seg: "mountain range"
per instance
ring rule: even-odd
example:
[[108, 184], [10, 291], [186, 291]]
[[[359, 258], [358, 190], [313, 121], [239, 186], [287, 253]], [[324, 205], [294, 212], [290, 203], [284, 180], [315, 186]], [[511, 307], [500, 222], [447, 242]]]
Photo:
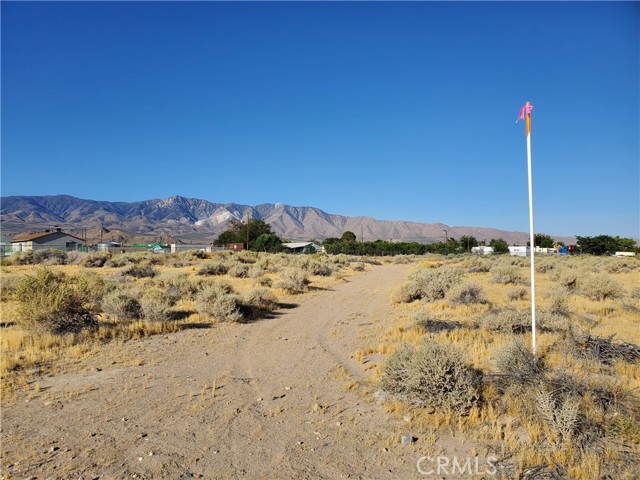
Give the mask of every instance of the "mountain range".
[[[245, 220], [247, 216], [267, 222], [277, 234], [292, 241], [339, 237], [346, 231], [353, 231], [359, 240], [370, 241], [376, 240], [411, 241], [429, 243], [471, 234], [479, 240], [501, 238], [510, 243], [525, 244], [529, 234], [481, 227], [464, 227], [396, 220], [379, 220], [368, 217], [350, 217], [327, 213], [315, 207], [297, 207], [279, 203], [251, 206], [232, 203], [221, 204], [199, 199], [174, 196], [168, 198], [133, 202], [111, 202], [82, 199], [67, 195], [49, 196], [9, 196], [0, 198], [0, 224], [3, 236], [8, 236], [58, 227], [69, 233], [86, 238], [89, 242], [110, 240], [130, 243], [150, 241], [210, 243], [214, 237], [226, 229], [230, 220]], [[571, 237], [565, 237], [558, 240], [571, 241]]]

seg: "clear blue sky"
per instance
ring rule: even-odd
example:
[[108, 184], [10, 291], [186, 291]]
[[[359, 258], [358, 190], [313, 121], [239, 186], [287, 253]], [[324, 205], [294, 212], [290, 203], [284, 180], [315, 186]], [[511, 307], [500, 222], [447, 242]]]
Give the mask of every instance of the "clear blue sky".
[[2, 196], [64, 194], [97, 200], [132, 201], [180, 195], [224, 203], [256, 204], [280, 202], [344, 215], [528, 230], [526, 144], [523, 124], [514, 125], [520, 106], [529, 99], [534, 106], [532, 134], [536, 231], [557, 234], [640, 236], [639, 41], [640, 6], [639, 2], [585, 3], [283, 2], [279, 3], [157, 2], [2, 2]]

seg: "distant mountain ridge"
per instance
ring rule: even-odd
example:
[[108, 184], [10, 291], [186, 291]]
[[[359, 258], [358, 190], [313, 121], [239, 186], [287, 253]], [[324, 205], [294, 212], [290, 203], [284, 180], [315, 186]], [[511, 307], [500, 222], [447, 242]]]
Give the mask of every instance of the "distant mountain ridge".
[[82, 199], [67, 195], [47, 196], [13, 196], [1, 197], [0, 224], [4, 235], [47, 229], [57, 226], [66, 231], [86, 234], [89, 241], [97, 239], [127, 241], [149, 238], [188, 242], [205, 241], [209, 243], [213, 238], [226, 229], [230, 220], [244, 220], [248, 216], [268, 222], [277, 234], [291, 240], [323, 239], [329, 237], [339, 237], [347, 230], [354, 232], [359, 240], [363, 237], [365, 241], [382, 240], [429, 242], [442, 241], [445, 236], [457, 238], [463, 235], [473, 235], [479, 240], [502, 238], [510, 243], [525, 243], [529, 234], [481, 227], [456, 227], [439, 223], [433, 224], [391, 220], [378, 220], [368, 217], [350, 217], [327, 213], [315, 207], [297, 207], [279, 203], [251, 206], [232, 203], [215, 203], [200, 199], [182, 197], [178, 195], [167, 198], [134, 202], [111, 202]]

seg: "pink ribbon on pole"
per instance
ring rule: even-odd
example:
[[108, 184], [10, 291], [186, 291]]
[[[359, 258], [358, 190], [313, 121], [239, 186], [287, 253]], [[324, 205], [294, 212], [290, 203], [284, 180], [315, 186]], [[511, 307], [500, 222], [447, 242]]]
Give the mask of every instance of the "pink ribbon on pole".
[[516, 120], [516, 124], [519, 120], [524, 120], [525, 118], [525, 114], [530, 114], [532, 109], [533, 109], [533, 105], [526, 105], [522, 107], [521, 108], [520, 113], [518, 119]]

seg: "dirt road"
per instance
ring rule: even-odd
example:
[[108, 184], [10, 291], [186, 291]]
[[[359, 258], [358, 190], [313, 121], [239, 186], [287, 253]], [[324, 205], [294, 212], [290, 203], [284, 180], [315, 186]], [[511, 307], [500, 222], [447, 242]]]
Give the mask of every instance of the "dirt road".
[[[318, 291], [299, 297], [299, 304], [282, 309], [272, 318], [244, 325], [215, 325], [210, 328], [190, 328], [175, 334], [107, 345], [98, 355], [71, 364], [64, 375], [36, 379], [41, 388], [20, 394], [17, 402], [3, 407], [2, 430], [3, 475], [7, 478], [224, 478], [422, 478], [416, 470], [416, 461], [423, 453], [420, 444], [400, 445], [398, 435], [410, 433], [407, 424], [386, 414], [367, 382], [366, 366], [348, 357], [376, 334], [391, 317], [390, 290], [404, 280], [410, 267], [406, 265], [367, 266], [368, 270], [332, 290]], [[351, 388], [356, 381], [363, 386]]]

